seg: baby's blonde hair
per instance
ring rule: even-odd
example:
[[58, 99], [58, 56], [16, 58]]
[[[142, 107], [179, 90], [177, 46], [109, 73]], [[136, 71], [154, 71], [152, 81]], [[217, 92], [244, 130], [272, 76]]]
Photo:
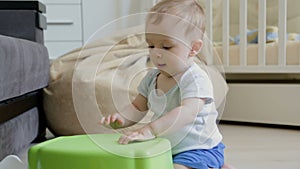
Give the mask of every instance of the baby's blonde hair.
[[165, 14], [174, 15], [178, 17], [188, 24], [186, 32], [192, 31], [195, 29], [199, 29], [195, 31], [199, 32], [199, 35], [202, 40], [205, 29], [205, 16], [203, 8], [200, 5], [196, 0], [162, 0], [153, 7], [150, 10], [147, 18], [147, 22], [150, 22], [154, 24], [158, 24], [162, 19], [162, 15], [160, 14]]

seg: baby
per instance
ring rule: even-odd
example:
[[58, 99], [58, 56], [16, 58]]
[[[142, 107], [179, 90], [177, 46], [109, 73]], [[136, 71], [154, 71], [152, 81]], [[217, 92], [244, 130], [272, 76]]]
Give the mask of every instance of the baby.
[[154, 116], [151, 122], [139, 129], [125, 133], [117, 140], [121, 144], [127, 144], [134, 141], [144, 141], [160, 137], [167, 138], [171, 143], [172, 147], [173, 161], [175, 169], [187, 169], [229, 168], [233, 168], [228, 165], [224, 165], [224, 150], [225, 146], [222, 142], [222, 136], [219, 131], [216, 122], [218, 114], [216, 110], [213, 95], [213, 87], [207, 73], [194, 62], [194, 58], [202, 48], [203, 44], [203, 34], [205, 30], [205, 16], [202, 7], [194, 0], [162, 0], [151, 9], [146, 20], [146, 32], [145, 36], [148, 44], [151, 61], [156, 68], [149, 71], [139, 85], [138, 89], [139, 93], [133, 101], [122, 111], [102, 118], [101, 123], [105, 125], [110, 125], [114, 128], [122, 128], [130, 126], [140, 121], [148, 111], [154, 112]]

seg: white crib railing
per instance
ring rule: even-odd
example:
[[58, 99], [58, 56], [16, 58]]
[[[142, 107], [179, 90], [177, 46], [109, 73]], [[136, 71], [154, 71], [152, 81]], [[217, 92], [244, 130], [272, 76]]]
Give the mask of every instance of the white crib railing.
[[259, 34], [258, 45], [259, 43], [258, 50], [258, 64], [263, 66], [264, 65], [266, 64], [266, 58], [265, 60], [266, 54], [265, 55], [266, 41], [266, 30], [265, 32], [266, 24], [266, 1], [264, 0], [263, 1], [259, 1], [259, 21], [258, 28]]
[[229, 66], [229, 34], [229, 25], [230, 21], [229, 12], [229, 0], [223, 0], [223, 24], [222, 22], [223, 28], [223, 39], [222, 37], [223, 43], [223, 62], [224, 66]]
[[[223, 30], [222, 35], [222, 57], [222, 65], [226, 73], [300, 73], [300, 65], [287, 65], [286, 60], [286, 48], [287, 42], [286, 38], [287, 30], [286, 26], [287, 20], [287, 0], [278, 0], [279, 11], [278, 20], [278, 65], [267, 65], [266, 62], [266, 20], [266, 11], [267, 7], [266, 0], [259, 0], [258, 3], [259, 12], [258, 19], [258, 65], [247, 65], [247, 46], [248, 48], [247, 39], [247, 0], [240, 0], [239, 20], [240, 45], [239, 43], [240, 51], [240, 61], [239, 65], [230, 65], [230, 49], [230, 33], [229, 35], [230, 29], [230, 15], [230, 0], [222, 0], [223, 5], [222, 9], [223, 11], [222, 26]], [[206, 0], [205, 7], [206, 11], [207, 21], [207, 36], [209, 39], [213, 39], [213, 12], [213, 0]], [[207, 60], [208, 64], [214, 63], [208, 56]], [[208, 45], [209, 52], [213, 50], [213, 46]]]
[[286, 56], [286, 35], [287, 31], [286, 27], [287, 9], [287, 0], [279, 0], [279, 17], [278, 15], [279, 23], [278, 25], [279, 29], [279, 46], [278, 51], [279, 55], [278, 59], [279, 61], [279, 65], [282, 66], [286, 65], [286, 57], [282, 57], [285, 56]]

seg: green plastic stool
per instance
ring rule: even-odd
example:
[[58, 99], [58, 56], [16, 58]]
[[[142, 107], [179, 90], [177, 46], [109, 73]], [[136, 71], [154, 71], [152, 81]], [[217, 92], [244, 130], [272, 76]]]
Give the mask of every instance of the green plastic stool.
[[157, 138], [153, 140], [142, 142], [136, 142], [125, 145], [120, 145], [117, 141], [120, 136], [119, 134], [96, 134], [94, 135], [84, 135], [60, 137], [38, 144], [30, 148], [28, 155], [28, 160], [29, 169], [173, 169], [172, 157], [171, 152], [171, 147], [169, 141], [161, 138]]

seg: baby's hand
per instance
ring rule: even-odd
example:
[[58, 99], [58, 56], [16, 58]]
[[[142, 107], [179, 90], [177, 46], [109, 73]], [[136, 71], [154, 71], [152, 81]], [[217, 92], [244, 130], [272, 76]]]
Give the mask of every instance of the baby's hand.
[[101, 122], [100, 120], [100, 124], [109, 125], [113, 128], [118, 128], [123, 127], [125, 123], [125, 119], [118, 113], [117, 113], [110, 115], [106, 117], [102, 117]]
[[148, 126], [146, 126], [142, 128], [135, 131], [131, 131], [124, 134], [119, 138], [119, 144], [127, 144], [134, 141], [144, 141], [154, 139], [156, 137], [152, 131], [152, 129]]

